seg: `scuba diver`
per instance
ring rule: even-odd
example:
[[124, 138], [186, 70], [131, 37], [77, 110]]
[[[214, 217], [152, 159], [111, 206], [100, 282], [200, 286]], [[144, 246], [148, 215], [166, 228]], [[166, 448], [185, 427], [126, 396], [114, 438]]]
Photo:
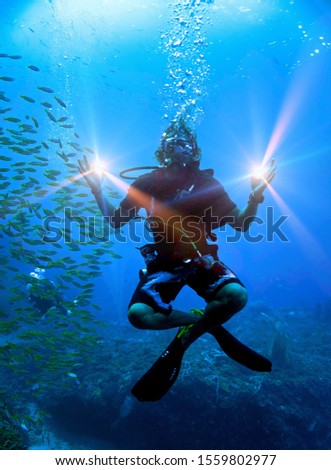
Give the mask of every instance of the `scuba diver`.
[[[139, 401], [156, 401], [163, 397], [173, 384], [178, 376], [183, 356], [188, 347], [204, 333], [211, 333], [228, 356], [249, 368], [259, 371], [271, 371], [271, 362], [236, 339], [221, 325], [246, 306], [247, 293], [243, 284], [233, 271], [218, 259], [215, 230], [229, 223], [236, 231], [246, 231], [255, 218], [259, 204], [264, 200], [263, 192], [275, 176], [276, 166], [273, 159], [261, 179], [251, 178], [252, 189], [246, 207], [239, 209], [225, 191], [221, 183], [213, 177], [213, 170], [200, 170], [201, 152], [194, 133], [183, 118], [173, 122], [162, 135], [160, 147], [156, 150], [156, 157], [161, 166], [136, 178], [129, 188], [126, 196], [118, 208], [114, 207], [103, 194], [101, 180], [90, 165], [86, 156], [78, 162], [80, 171], [90, 188], [103, 215], [114, 229], [119, 229], [130, 220], [136, 218], [140, 209], [145, 208], [147, 215], [146, 223], [153, 236], [154, 242], [139, 248], [147, 266], [141, 274], [139, 283], [129, 303], [128, 319], [135, 328], [157, 330], [180, 327], [174, 339], [154, 364], [135, 385], [131, 391]], [[173, 309], [171, 303], [186, 284], [207, 302], [204, 311], [193, 309], [189, 313]]]
[[45, 276], [45, 269], [37, 267], [29, 274], [30, 278], [30, 282], [26, 286], [29, 300], [33, 306], [40, 314], [43, 319], [50, 309], [56, 308], [62, 313], [67, 315], [72, 314], [70, 310], [66, 309], [63, 305], [64, 298], [58, 293], [55, 283]]

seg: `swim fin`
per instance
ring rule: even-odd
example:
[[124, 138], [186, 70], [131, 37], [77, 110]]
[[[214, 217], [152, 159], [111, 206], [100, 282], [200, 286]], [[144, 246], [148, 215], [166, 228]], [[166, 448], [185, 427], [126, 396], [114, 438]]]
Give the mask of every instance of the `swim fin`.
[[[178, 376], [185, 351], [178, 336], [178, 334], [161, 355], [151, 367], [138, 381], [130, 392], [140, 401], [158, 401], [168, 392], [175, 382]], [[223, 351], [232, 359], [246, 367], [252, 370], [262, 372], [270, 372], [273, 364], [266, 358], [242, 343], [237, 339], [222, 326], [218, 326], [209, 331], [215, 338]]]
[[209, 331], [217, 341], [223, 351], [232, 359], [244, 366], [252, 370], [262, 372], [270, 372], [272, 368], [272, 364], [270, 360], [261, 355], [242, 343], [230, 333], [222, 326], [218, 326]]
[[174, 339], [152, 366], [138, 381], [131, 390], [131, 393], [140, 401], [158, 401], [166, 394], [175, 382], [178, 376], [185, 350], [177, 336]]

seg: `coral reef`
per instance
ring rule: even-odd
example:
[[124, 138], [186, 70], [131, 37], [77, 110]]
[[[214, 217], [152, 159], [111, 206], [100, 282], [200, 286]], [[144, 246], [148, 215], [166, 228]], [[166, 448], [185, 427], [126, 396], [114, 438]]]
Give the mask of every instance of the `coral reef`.
[[330, 334], [327, 328], [312, 318], [311, 311], [299, 312], [283, 310], [251, 315], [231, 320], [228, 327], [242, 341], [263, 354], [275, 359], [272, 373], [253, 372], [234, 362], [221, 351], [213, 338], [207, 335], [196, 342], [186, 353], [180, 374], [174, 386], [161, 401], [154, 403], [140, 403], [131, 396], [130, 391], [135, 382], [155, 360], [173, 336], [174, 331], [154, 332], [136, 330], [128, 326], [109, 325], [97, 347], [92, 345], [89, 355], [86, 347], [83, 359], [89, 356], [89, 361], [77, 360], [75, 369], [70, 374], [64, 371], [62, 380], [56, 383], [49, 380], [46, 386], [33, 395], [21, 381], [21, 407], [23, 395], [29, 403], [34, 402], [37, 410], [44, 410], [43, 431], [38, 433], [31, 422], [27, 432], [31, 448], [43, 437], [47, 448], [99, 449], [326, 449], [330, 448], [331, 432], [328, 417], [331, 413], [330, 396], [331, 371], [327, 364], [330, 353]]

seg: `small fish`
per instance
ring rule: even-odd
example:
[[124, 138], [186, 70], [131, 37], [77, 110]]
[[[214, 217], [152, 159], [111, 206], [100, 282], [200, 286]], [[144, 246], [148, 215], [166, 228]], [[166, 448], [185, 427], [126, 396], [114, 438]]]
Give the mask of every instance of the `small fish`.
[[41, 240], [34, 240], [30, 238], [23, 238], [22, 237], [23, 241], [32, 246], [43, 245], [45, 245], [45, 242]]
[[66, 156], [64, 152], [56, 152], [57, 155], [66, 162], [68, 162], [68, 158]]
[[15, 146], [11, 146], [10, 149], [14, 152], [24, 155], [32, 155], [33, 153], [30, 149], [25, 150], [19, 147]]
[[76, 150], [80, 152], [82, 152], [84, 150], [78, 143], [72, 142], [68, 142], [68, 144]]
[[31, 177], [29, 178], [31, 182], [35, 184], [39, 184], [39, 181]]
[[21, 119], [12, 117], [8, 117], [4, 118], [4, 120], [15, 123], [20, 122], [21, 122]]
[[57, 176], [61, 174], [61, 172], [57, 170], [48, 170], [47, 173], [49, 174], [53, 174], [51, 175]]
[[4, 53], [0, 53], [0, 58], [8, 58], [8, 54]]
[[24, 180], [25, 178], [25, 176], [23, 175], [18, 175], [20, 176], [16, 176], [12, 177], [12, 180]]
[[67, 107], [65, 103], [59, 98], [55, 96], [54, 97], [55, 99], [60, 105], [61, 106], [64, 108], [65, 108]]
[[68, 118], [66, 117], [60, 117], [62, 118], [58, 119], [58, 122], [63, 122], [67, 121]]
[[48, 116], [49, 117], [51, 121], [56, 122], [57, 122], [56, 118], [54, 117], [52, 113], [51, 113], [46, 109], [45, 111]]
[[78, 377], [75, 373], [69, 372], [68, 371], [67, 376], [75, 380], [76, 384], [79, 385], [80, 385], [80, 380], [79, 382]]
[[41, 104], [45, 107], [46, 107], [50, 109], [52, 109], [53, 106], [51, 106], [53, 105], [47, 102], [42, 102]]
[[69, 243], [67, 243], [68, 248], [72, 251], [80, 251], [80, 249], [79, 245], [73, 242]]
[[36, 119], [32, 117], [32, 121], [34, 122], [36, 128], [39, 128], [39, 124], [37, 120]]
[[7, 81], [7, 82], [11, 82], [15, 81], [15, 79], [11, 77], [5, 76], [0, 76], [0, 80]]
[[38, 197], [42, 197], [46, 195], [47, 193], [48, 195], [48, 191], [46, 190], [38, 190], [40, 191], [36, 191], [32, 194], [34, 194], [34, 196]]
[[20, 127], [25, 131], [33, 130], [33, 126], [32, 126], [28, 124], [20, 124], [20, 126], [18, 127]]
[[32, 147], [28, 149], [31, 153], [40, 153], [40, 149], [43, 147], [41, 145], [37, 145], [39, 146]]
[[[6, 268], [14, 272], [19, 272], [18, 268], [11, 266], [7, 265], [9, 266], [6, 266]], [[15, 225], [14, 227], [14, 224], [11, 224], [14, 229], [19, 232], [21, 232], [21, 228], [15, 224]], [[17, 228], [15, 228], [16, 225]]]
[[8, 55], [8, 58], [15, 60], [18, 60], [22, 58], [22, 56], [18, 55]]
[[23, 132], [30, 133], [32, 133], [36, 134], [37, 132], [33, 127], [28, 125], [20, 125], [20, 127], [22, 126], [23, 130]]
[[44, 167], [49, 165], [49, 163], [43, 162], [31, 162], [31, 165], [35, 166]]
[[45, 87], [41, 86], [43, 87], [37, 87], [38, 89], [44, 92], [49, 93], [54, 93], [54, 92], [51, 88]]
[[77, 374], [70, 372], [68, 372], [67, 375], [72, 378], [77, 378], [78, 377]]
[[9, 107], [9, 108], [0, 109], [0, 114], [3, 114], [12, 110], [14, 108]]
[[21, 136], [22, 132], [21, 131], [17, 131], [12, 129], [7, 128], [6, 130], [12, 134], [13, 135], [17, 137], [17, 136]]
[[48, 141], [58, 144], [61, 149], [63, 147], [62, 144], [62, 143], [60, 139], [48, 138]]
[[50, 174], [46, 174], [46, 173], [45, 171], [45, 176], [49, 179], [53, 181], [57, 181], [57, 178], [54, 176]]
[[8, 102], [12, 101], [4, 95], [4, 92], [0, 92], [0, 100], [7, 102]]
[[19, 167], [24, 166], [27, 164], [24, 162], [18, 162], [13, 164], [12, 163], [12, 167]]
[[41, 70], [37, 67], [33, 65], [31, 65], [27, 67], [32, 70], [37, 72]]
[[46, 149], [49, 149], [50, 148], [48, 144], [45, 142], [41, 142], [43, 147]]
[[70, 129], [74, 128], [74, 125], [67, 124], [64, 124], [60, 125], [60, 127], [68, 129]]
[[28, 96], [24, 95], [20, 95], [20, 97], [28, 102], [33, 103], [37, 102], [32, 98]]
[[29, 145], [36, 144], [37, 142], [36, 140], [23, 138], [21, 136], [20, 140], [21, 139], [20, 145], [27, 146], [25, 145]]

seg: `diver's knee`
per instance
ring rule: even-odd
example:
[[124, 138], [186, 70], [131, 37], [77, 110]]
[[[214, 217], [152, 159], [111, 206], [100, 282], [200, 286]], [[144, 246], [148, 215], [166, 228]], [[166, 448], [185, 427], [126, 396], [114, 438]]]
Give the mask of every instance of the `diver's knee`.
[[135, 305], [133, 305], [129, 308], [128, 313], [128, 319], [131, 324], [135, 327], [137, 328], [141, 328], [142, 318], [141, 312], [139, 308]]
[[145, 323], [145, 319], [146, 315], [147, 315], [154, 312], [152, 308], [147, 305], [140, 303], [136, 303], [131, 306], [128, 311], [128, 319], [131, 324], [135, 327], [140, 329], [144, 329], [146, 328]]
[[248, 296], [247, 291], [241, 284], [235, 283], [229, 283], [220, 290], [217, 296], [219, 300], [221, 300], [227, 304], [228, 308], [230, 308], [233, 313], [239, 312], [241, 310], [246, 306], [248, 300]]

